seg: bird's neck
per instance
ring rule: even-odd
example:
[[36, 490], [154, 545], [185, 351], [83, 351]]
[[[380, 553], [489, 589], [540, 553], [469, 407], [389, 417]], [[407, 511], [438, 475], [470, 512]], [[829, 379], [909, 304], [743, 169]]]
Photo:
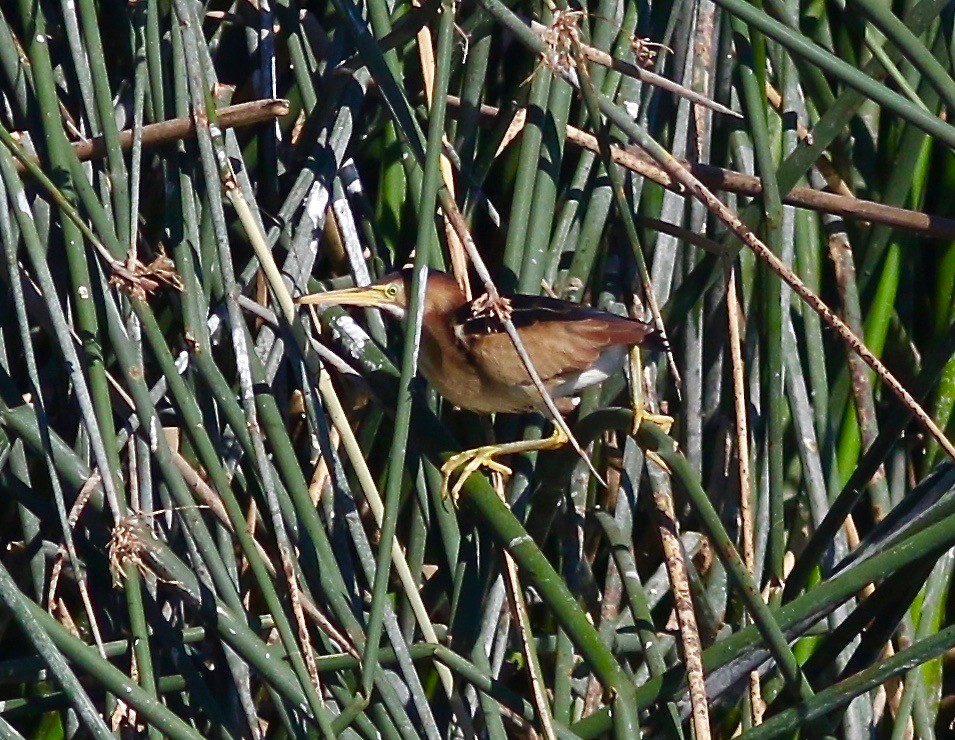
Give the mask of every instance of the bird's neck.
[[439, 275], [432, 275], [429, 280], [427, 295], [425, 303], [425, 310], [426, 316], [436, 320], [444, 319], [450, 315], [459, 308], [467, 303], [467, 299], [453, 278], [443, 273]]

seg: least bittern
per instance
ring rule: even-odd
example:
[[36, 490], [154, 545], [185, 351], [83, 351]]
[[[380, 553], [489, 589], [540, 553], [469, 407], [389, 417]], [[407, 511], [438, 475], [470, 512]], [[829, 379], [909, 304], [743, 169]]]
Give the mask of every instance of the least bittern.
[[[661, 333], [647, 323], [555, 298], [518, 294], [505, 297], [494, 311], [485, 298], [469, 302], [452, 276], [431, 269], [428, 274], [424, 300], [420, 362], [420, 370], [439, 393], [456, 406], [480, 413], [514, 413], [535, 410], [545, 412], [545, 404], [504, 328], [499, 311], [504, 311], [513, 323], [541, 380], [562, 413], [575, 407], [575, 394], [608, 378], [624, 361], [629, 346], [664, 349]], [[401, 320], [406, 316], [411, 289], [411, 269], [390, 275], [368, 286], [308, 295], [297, 299], [300, 303], [378, 308]], [[483, 466], [507, 475], [511, 470], [494, 460], [497, 456], [558, 448], [569, 440], [557, 424], [554, 434], [546, 439], [489, 445], [454, 455], [442, 466], [445, 493], [452, 475], [460, 469], [459, 479], [450, 493], [455, 497], [469, 474]]]

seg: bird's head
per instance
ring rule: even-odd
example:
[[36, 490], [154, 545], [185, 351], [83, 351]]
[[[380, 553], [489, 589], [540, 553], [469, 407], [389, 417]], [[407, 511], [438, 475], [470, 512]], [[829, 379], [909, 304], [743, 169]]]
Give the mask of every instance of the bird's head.
[[[406, 317], [411, 294], [412, 268], [406, 268], [398, 272], [393, 273], [365, 287], [351, 288], [301, 296], [297, 299], [297, 303], [323, 306], [338, 305], [380, 309], [401, 320]], [[434, 270], [428, 270], [425, 292], [425, 312], [453, 310], [466, 301], [464, 296], [453, 279], [445, 273]]]

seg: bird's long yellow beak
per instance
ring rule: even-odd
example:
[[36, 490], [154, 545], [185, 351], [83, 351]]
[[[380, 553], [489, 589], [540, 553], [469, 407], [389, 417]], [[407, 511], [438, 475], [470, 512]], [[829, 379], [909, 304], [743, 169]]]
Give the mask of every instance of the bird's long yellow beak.
[[380, 308], [392, 304], [393, 300], [386, 291], [387, 286], [380, 286], [374, 285], [364, 287], [343, 289], [321, 293], [315, 293], [298, 297], [295, 302], [302, 304], [325, 306], [337, 305], [341, 306], [372, 307]]

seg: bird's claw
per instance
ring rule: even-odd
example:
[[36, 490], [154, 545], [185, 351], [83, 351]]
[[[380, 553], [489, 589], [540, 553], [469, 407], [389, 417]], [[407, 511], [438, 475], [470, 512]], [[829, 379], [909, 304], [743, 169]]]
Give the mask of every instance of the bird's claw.
[[663, 458], [657, 452], [650, 450], [645, 451], [645, 456], [648, 461], [652, 461], [668, 474], [672, 472], [670, 468]]
[[673, 417], [667, 415], [650, 413], [645, 407], [643, 410], [634, 410], [633, 423], [631, 431], [631, 436], [636, 436], [643, 421], [645, 420], [655, 424], [661, 427], [665, 434], [669, 434], [674, 422]]
[[[463, 451], [450, 457], [441, 467], [442, 477], [441, 495], [444, 499], [449, 496], [456, 505], [462, 487], [471, 474], [481, 468], [485, 467], [506, 477], [512, 473], [511, 469], [505, 465], [496, 461], [494, 457], [502, 452], [495, 446], [486, 446], [476, 449]], [[451, 479], [457, 472], [457, 479], [452, 487], [450, 483]]]
[[[636, 436], [643, 421], [648, 421], [657, 425], [663, 430], [664, 434], [669, 434], [674, 422], [674, 418], [667, 415], [655, 414], [650, 412], [645, 408], [634, 411], [633, 424], [631, 431], [631, 436]], [[654, 462], [663, 470], [670, 474], [671, 470], [664, 460], [657, 452], [650, 450], [646, 450], [645, 453], [647, 460]]]

